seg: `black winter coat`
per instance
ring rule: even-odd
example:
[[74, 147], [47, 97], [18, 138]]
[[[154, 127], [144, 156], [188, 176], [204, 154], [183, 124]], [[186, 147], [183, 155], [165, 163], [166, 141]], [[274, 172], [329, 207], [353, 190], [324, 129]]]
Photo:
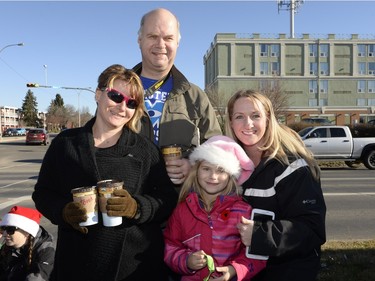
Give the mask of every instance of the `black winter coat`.
[[[111, 148], [99, 149], [94, 147], [92, 129], [95, 119], [91, 119], [83, 128], [69, 129], [61, 132], [52, 142], [44, 158], [37, 183], [32, 197], [38, 210], [54, 223], [58, 225], [58, 235], [55, 264], [52, 280], [75, 281], [148, 280], [167, 280], [163, 258], [164, 244], [160, 224], [168, 218], [177, 202], [177, 194], [166, 172], [164, 160], [158, 148], [150, 141], [124, 127], [123, 132], [117, 144]], [[71, 189], [82, 186], [91, 186], [104, 179], [116, 179], [123, 180], [125, 188], [137, 201], [141, 214], [137, 220], [124, 218], [120, 226], [104, 228], [101, 215], [99, 215], [99, 223], [88, 227], [88, 234], [84, 235], [74, 229], [63, 220], [62, 211], [65, 205], [72, 200]]]
[[55, 250], [53, 244], [52, 236], [42, 227], [40, 227], [33, 243], [31, 263], [29, 266], [29, 245], [25, 245], [19, 249], [16, 249], [3, 245], [0, 251], [0, 281], [22, 281], [26, 280], [31, 281], [48, 281], [53, 268]]
[[273, 211], [275, 215], [275, 220], [261, 223], [255, 221], [250, 249], [252, 254], [269, 256], [266, 268], [252, 281], [310, 281], [315, 280], [320, 266], [320, 246], [325, 243], [325, 221], [326, 207], [322, 192], [320, 180], [314, 179], [305, 161], [301, 159], [289, 165], [285, 165], [274, 159], [266, 163], [263, 159], [251, 176], [243, 185], [244, 193], [244, 199], [253, 207]]

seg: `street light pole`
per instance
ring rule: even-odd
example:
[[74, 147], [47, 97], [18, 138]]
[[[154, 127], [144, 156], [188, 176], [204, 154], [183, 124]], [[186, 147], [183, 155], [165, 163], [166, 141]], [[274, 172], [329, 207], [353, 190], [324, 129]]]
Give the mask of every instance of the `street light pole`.
[[[18, 43], [14, 44], [11, 44], [7, 45], [0, 49], [0, 53], [5, 49], [9, 47], [16, 46], [24, 46], [24, 43]], [[3, 111], [1, 107], [1, 104], [0, 107], [0, 140], [2, 140], [2, 115]], [[5, 110], [5, 106], [4, 104], [4, 108]]]
[[45, 64], [43, 65], [45, 72], [45, 84], [48, 85], [47, 72], [47, 65]]

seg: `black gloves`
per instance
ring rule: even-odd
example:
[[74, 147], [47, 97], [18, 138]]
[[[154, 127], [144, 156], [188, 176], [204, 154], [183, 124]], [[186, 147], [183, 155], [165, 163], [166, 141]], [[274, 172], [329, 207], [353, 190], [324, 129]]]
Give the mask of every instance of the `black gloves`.
[[108, 216], [121, 216], [129, 218], [134, 218], [137, 212], [137, 203], [135, 199], [124, 189], [118, 189], [120, 190], [115, 190], [113, 194], [114, 197], [108, 198], [107, 203], [107, 212]]
[[86, 210], [81, 203], [77, 202], [70, 202], [64, 207], [63, 212], [63, 219], [75, 229], [79, 231], [84, 234], [88, 234], [88, 228], [79, 226], [80, 221], [81, 222], [85, 222], [87, 219], [87, 214]]

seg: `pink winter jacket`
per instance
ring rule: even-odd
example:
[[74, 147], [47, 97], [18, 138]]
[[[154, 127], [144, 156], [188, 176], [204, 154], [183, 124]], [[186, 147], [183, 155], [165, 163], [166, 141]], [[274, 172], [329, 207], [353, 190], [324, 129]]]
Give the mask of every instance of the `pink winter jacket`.
[[[211, 255], [214, 259], [215, 267], [219, 266], [232, 265], [235, 269], [238, 277], [232, 280], [249, 280], [264, 268], [266, 263], [265, 261], [250, 259], [245, 256], [245, 247], [241, 242], [240, 236], [236, 226], [241, 220], [241, 215], [249, 219], [252, 208], [238, 196], [218, 196], [210, 213], [206, 212], [199, 203], [198, 197], [196, 193], [190, 193], [184, 202], [180, 202], [169, 219], [167, 226], [164, 232], [165, 244], [164, 262], [174, 271], [182, 275], [182, 281], [191, 280], [197, 280], [202, 281], [209, 273], [207, 267], [197, 271], [190, 270], [187, 266], [187, 260], [189, 255], [197, 251], [202, 250], [207, 254]], [[216, 272], [212, 275], [217, 276], [221, 274]]]

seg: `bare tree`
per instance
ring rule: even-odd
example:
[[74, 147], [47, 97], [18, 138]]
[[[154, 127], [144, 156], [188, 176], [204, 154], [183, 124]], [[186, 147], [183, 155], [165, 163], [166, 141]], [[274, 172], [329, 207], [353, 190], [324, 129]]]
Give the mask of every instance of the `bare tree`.
[[220, 93], [215, 89], [212, 87], [205, 90], [205, 91], [216, 113], [216, 116], [218, 120], [221, 127], [222, 131], [224, 131], [224, 127], [226, 111], [226, 106], [228, 98], [227, 98], [225, 94]]
[[289, 104], [288, 97], [284, 90], [283, 90], [281, 81], [276, 78], [272, 78], [274, 79], [260, 81], [259, 84], [257, 91], [263, 94], [268, 97], [271, 101], [273, 105], [276, 117], [279, 119], [286, 114], [285, 109], [288, 108]]
[[[258, 86], [255, 90], [267, 96], [271, 101], [273, 105], [276, 116], [278, 119], [282, 119], [283, 116], [285, 116], [285, 110], [289, 105], [288, 97], [282, 87], [280, 79], [274, 78], [268, 80], [263, 80], [259, 82]], [[205, 90], [210, 101], [216, 112], [218, 120], [222, 128], [224, 127], [225, 118], [227, 101], [231, 98], [225, 93], [220, 92], [214, 87], [210, 87]]]

